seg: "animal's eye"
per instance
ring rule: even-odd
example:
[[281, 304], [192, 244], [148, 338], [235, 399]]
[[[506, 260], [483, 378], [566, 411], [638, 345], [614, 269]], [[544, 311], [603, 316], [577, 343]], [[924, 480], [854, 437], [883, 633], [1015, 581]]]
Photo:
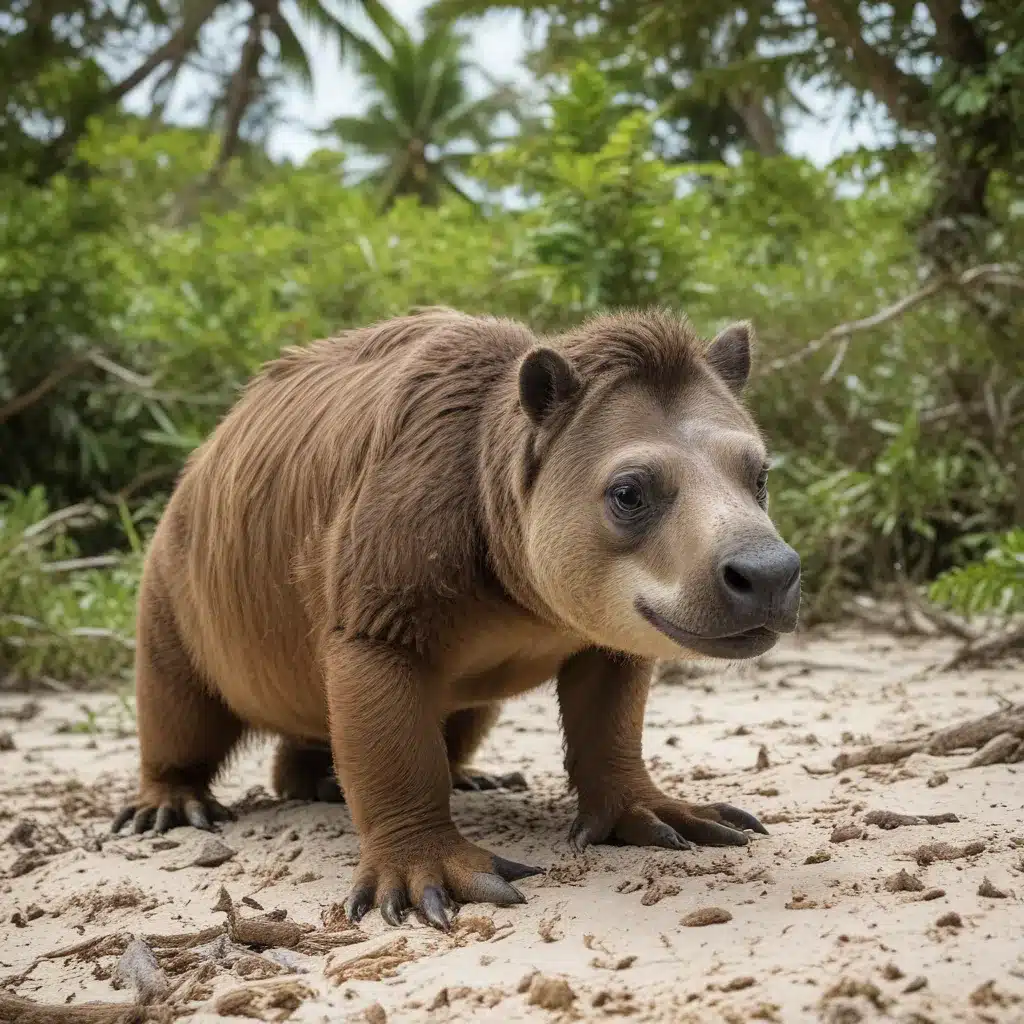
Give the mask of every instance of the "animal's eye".
[[632, 521], [645, 511], [647, 504], [643, 488], [638, 482], [632, 479], [619, 480], [608, 489], [608, 502], [614, 516], [623, 521]]
[[624, 484], [616, 487], [613, 491], [613, 496], [618, 508], [628, 513], [636, 512], [643, 504], [643, 496], [639, 487], [633, 484]]
[[762, 469], [757, 480], [757, 499], [758, 503], [763, 509], [767, 509], [768, 501], [768, 480], [769, 468], [766, 464]]

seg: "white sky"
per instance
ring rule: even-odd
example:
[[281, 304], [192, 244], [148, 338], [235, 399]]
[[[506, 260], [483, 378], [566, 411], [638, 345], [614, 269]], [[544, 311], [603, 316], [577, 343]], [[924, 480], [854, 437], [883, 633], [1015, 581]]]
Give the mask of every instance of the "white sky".
[[[297, 87], [289, 87], [284, 113], [286, 122], [275, 129], [269, 142], [273, 154], [299, 160], [321, 144], [304, 125], [323, 126], [335, 116], [359, 112], [363, 106], [357, 77], [350, 68], [340, 65], [332, 46], [313, 40], [312, 47], [315, 91], [312, 95]], [[872, 144], [878, 136], [873, 126], [863, 119], [852, 130], [845, 122], [849, 120], [844, 106], [807, 92], [802, 97], [805, 103], [823, 118], [821, 122], [806, 117], [793, 125], [787, 139], [789, 152], [805, 156], [820, 165], [828, 162], [842, 152], [863, 144]], [[523, 16], [517, 12], [497, 12], [466, 24], [472, 39], [472, 59], [498, 78], [527, 80], [521, 62], [527, 42]], [[412, 27], [428, 3], [424, 0], [387, 0], [393, 15]]]
[[[272, 155], [299, 161], [326, 142], [311, 130], [324, 127], [337, 115], [359, 113], [365, 106], [366, 97], [361, 93], [358, 77], [350, 67], [340, 62], [334, 45], [311, 34], [298, 18], [290, 18], [301, 40], [307, 44], [315, 77], [312, 95], [298, 84], [286, 86], [281, 122], [272, 130], [268, 144]], [[787, 150], [822, 165], [855, 146], [876, 144], [884, 126], [876, 128], [867, 117], [862, 117], [851, 128], [848, 107], [834, 97], [804, 90], [800, 97], [815, 115], [792, 123], [787, 138]], [[521, 63], [527, 44], [525, 20], [520, 12], [498, 12], [467, 23], [464, 27], [471, 38], [471, 60], [487, 69], [493, 77], [526, 83], [530, 81]], [[385, 0], [393, 14], [409, 26], [414, 28], [429, 0]], [[340, 0], [325, 1], [341, 12], [354, 30], [374, 36], [375, 30], [356, 5]], [[188, 110], [190, 89], [186, 86], [172, 101], [169, 113], [186, 122], [196, 120]], [[140, 112], [148, 108], [149, 82], [134, 91], [126, 100], [126, 106]], [[115, 78], [127, 71], [116, 59], [104, 61]], [[350, 166], [361, 162], [355, 157]]]

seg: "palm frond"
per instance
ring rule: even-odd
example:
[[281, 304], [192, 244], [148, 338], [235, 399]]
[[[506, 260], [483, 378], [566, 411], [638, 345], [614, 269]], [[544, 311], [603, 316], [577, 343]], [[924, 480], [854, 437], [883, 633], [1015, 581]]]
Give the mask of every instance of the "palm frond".
[[278, 42], [280, 60], [285, 69], [297, 78], [306, 89], [311, 91], [313, 87], [313, 72], [309, 56], [287, 18], [277, 9], [271, 14], [269, 29]]
[[334, 119], [325, 130], [325, 134], [330, 134], [340, 141], [357, 147], [373, 155], [389, 155], [404, 146], [405, 142], [396, 131], [395, 125], [382, 114], [377, 107], [377, 113], [370, 112], [362, 116], [344, 116]]
[[[319, 39], [333, 41], [338, 48], [338, 55], [343, 58], [350, 54], [355, 43], [355, 33], [346, 21], [321, 0], [295, 0], [300, 17], [305, 24]], [[380, 1], [370, 0], [371, 3]], [[363, 4], [351, 6], [365, 6]]]

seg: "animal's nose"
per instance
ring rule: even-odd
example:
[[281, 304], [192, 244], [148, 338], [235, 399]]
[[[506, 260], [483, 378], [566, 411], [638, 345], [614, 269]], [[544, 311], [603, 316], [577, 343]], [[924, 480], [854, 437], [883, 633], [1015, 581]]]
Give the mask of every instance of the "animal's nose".
[[720, 589], [728, 607], [739, 623], [751, 622], [750, 627], [740, 625], [740, 630], [762, 624], [780, 632], [792, 631], [796, 626], [800, 597], [800, 558], [796, 551], [780, 540], [771, 543], [752, 546], [733, 553], [721, 564], [719, 573]]

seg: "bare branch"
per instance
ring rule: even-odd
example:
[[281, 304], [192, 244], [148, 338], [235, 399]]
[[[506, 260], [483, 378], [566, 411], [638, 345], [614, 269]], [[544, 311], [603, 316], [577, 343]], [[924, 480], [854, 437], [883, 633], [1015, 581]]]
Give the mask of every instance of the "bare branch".
[[847, 71], [849, 78], [856, 79], [886, 105], [894, 119], [907, 128], [924, 128], [929, 89], [923, 80], [905, 72], [889, 57], [872, 47], [863, 37], [858, 15], [845, 12], [835, 0], [807, 0], [807, 7], [815, 17], [821, 30], [849, 53], [851, 58]]
[[41, 399], [63, 381], [89, 362], [89, 353], [72, 358], [54, 369], [33, 387], [10, 400], [0, 407], [0, 424], [21, 412]]
[[33, 542], [37, 544], [44, 543], [48, 538], [48, 534], [56, 527], [66, 523], [71, 529], [92, 524], [103, 519], [106, 513], [100, 505], [93, 503], [79, 503], [55, 511], [44, 518], [29, 526], [23, 531], [19, 547]]
[[[832, 342], [846, 339], [854, 334], [869, 330], [900, 317], [942, 291], [955, 288], [968, 289], [987, 283], [1024, 289], [1024, 278], [1019, 267], [1011, 264], [985, 264], [970, 269], [957, 276], [938, 276], [917, 291], [865, 318], [837, 325], [795, 353], [772, 361], [767, 366], [772, 371], [782, 369], [805, 360]], [[837, 368], [830, 367], [833, 376]]]
[[80, 571], [86, 569], [109, 568], [120, 564], [122, 560], [119, 555], [97, 555], [49, 562], [43, 563], [40, 567], [42, 572], [51, 574], [56, 573]]

